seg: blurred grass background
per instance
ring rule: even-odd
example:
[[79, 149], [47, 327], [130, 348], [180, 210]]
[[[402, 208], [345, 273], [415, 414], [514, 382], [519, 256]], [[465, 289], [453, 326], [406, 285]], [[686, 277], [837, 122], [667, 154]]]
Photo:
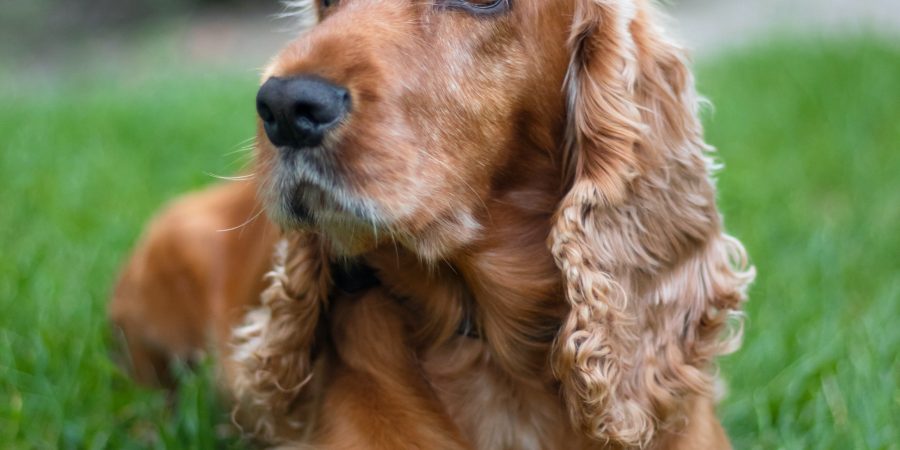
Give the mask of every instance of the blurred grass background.
[[[737, 449], [899, 449], [900, 441], [900, 247], [900, 45], [894, 40], [872, 34], [811, 39], [770, 39], [701, 59], [697, 70], [700, 90], [713, 100], [716, 109], [706, 115], [709, 137], [727, 168], [720, 174], [721, 205], [729, 230], [746, 244], [760, 275], [747, 305], [748, 323], [744, 349], [722, 361], [722, 373], [730, 388], [720, 410]], [[255, 72], [232, 67], [213, 70], [158, 65], [160, 41], [152, 39], [125, 64], [65, 65], [65, 69], [25, 63], [26, 70], [0, 69], [0, 301], [0, 447], [13, 449], [126, 448], [229, 448], [242, 445], [227, 426], [228, 414], [216, 401], [209, 369], [184, 374], [177, 399], [135, 386], [113, 363], [115, 340], [104, 315], [109, 288], [121, 262], [149, 216], [173, 195], [214, 182], [210, 174], [234, 174], [247, 156], [242, 150], [254, 133]]]

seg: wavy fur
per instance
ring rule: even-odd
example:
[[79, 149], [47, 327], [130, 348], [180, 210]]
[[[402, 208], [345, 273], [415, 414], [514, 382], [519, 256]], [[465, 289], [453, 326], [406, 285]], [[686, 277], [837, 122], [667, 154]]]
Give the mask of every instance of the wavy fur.
[[304, 386], [312, 379], [312, 355], [321, 313], [325, 307], [330, 286], [327, 258], [318, 236], [307, 232], [293, 232], [278, 244], [274, 268], [267, 276], [271, 283], [263, 293], [261, 306], [248, 313], [243, 324], [234, 330], [232, 358], [239, 368], [232, 381], [232, 387], [237, 397], [237, 408], [245, 407], [250, 411], [241, 415], [253, 418], [243, 420], [253, 423], [251, 434], [275, 441], [277, 429], [284, 423], [291, 428], [298, 428], [297, 424], [288, 421]]
[[739, 332], [722, 339], [728, 320], [736, 317], [754, 273], [739, 242], [723, 234], [710, 173], [709, 147], [703, 140], [697, 113], [699, 100], [681, 50], [662, 39], [649, 17], [650, 7], [642, 2], [635, 18], [624, 26], [615, 26], [628, 2], [620, 1], [580, 0], [570, 42], [573, 54], [567, 85], [570, 98], [569, 156], [572, 184], [558, 211], [550, 242], [551, 250], [565, 280], [566, 299], [571, 309], [557, 338], [552, 361], [555, 374], [560, 379], [572, 421], [593, 438], [629, 447], [646, 447], [658, 430], [684, 417], [679, 407], [690, 394], [710, 395], [713, 357], [735, 347]]

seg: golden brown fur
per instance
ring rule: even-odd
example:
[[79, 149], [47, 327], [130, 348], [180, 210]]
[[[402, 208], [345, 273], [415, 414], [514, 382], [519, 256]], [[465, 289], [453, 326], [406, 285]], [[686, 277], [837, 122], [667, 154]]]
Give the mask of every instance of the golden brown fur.
[[250, 305], [258, 303], [259, 294], [265, 285], [263, 276], [271, 266], [273, 249], [279, 236], [278, 228], [265, 219], [241, 225], [259, 212], [261, 207], [256, 197], [256, 186], [252, 183], [230, 183], [185, 196], [165, 208], [148, 227], [119, 277], [109, 307], [110, 317], [118, 328], [129, 352], [129, 365], [137, 379], [148, 384], [169, 384], [169, 363], [174, 357], [189, 362], [201, 352], [212, 350], [225, 355], [230, 353], [229, 343], [233, 328], [240, 323]]
[[[274, 220], [284, 229], [285, 239], [261, 305], [238, 328], [227, 385], [237, 395], [239, 416], [247, 429], [272, 442], [327, 448], [476, 448], [480, 449], [729, 448], [713, 410], [714, 357], [736, 347], [739, 329], [728, 330], [728, 320], [737, 317], [752, 275], [740, 243], [723, 233], [697, 110], [699, 102], [682, 51], [663, 38], [651, 5], [643, 0], [516, 0], [508, 12], [485, 18], [417, 2], [394, 0], [346, 0], [321, 13], [321, 23], [286, 47], [269, 66], [264, 77], [312, 74], [346, 87], [353, 97], [353, 112], [321, 147], [304, 149], [287, 158], [261, 135], [257, 153], [260, 189]], [[358, 258], [375, 269], [383, 286], [356, 296], [334, 294], [328, 261]], [[312, 212], [312, 224], [298, 219], [291, 208], [299, 202]], [[456, 333], [460, 323], [474, 326], [478, 339]]]

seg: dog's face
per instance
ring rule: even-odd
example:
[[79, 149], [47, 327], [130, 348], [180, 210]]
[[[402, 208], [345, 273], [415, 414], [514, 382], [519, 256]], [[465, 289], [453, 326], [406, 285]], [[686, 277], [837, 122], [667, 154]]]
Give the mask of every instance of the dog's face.
[[312, 225], [327, 232], [340, 251], [351, 253], [373, 247], [379, 236], [392, 235], [424, 256], [437, 256], [476, 235], [483, 201], [495, 176], [530, 136], [548, 136], [561, 131], [564, 113], [563, 84], [568, 60], [566, 42], [571, 14], [562, 0], [343, 0], [317, 5], [321, 22], [284, 49], [266, 71], [257, 104], [261, 117], [260, 156], [270, 213], [285, 227]]

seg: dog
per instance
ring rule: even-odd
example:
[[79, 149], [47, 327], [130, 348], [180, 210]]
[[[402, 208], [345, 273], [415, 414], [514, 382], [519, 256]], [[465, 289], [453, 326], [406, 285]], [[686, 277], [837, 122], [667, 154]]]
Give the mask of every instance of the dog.
[[[246, 318], [196, 314], [184, 324], [204, 323], [196, 329], [226, 330], [237, 325], [230, 345], [219, 332], [212, 339], [223, 356], [224, 385], [236, 403], [238, 421], [267, 442], [318, 448], [661, 449], [730, 448], [715, 412], [715, 357], [736, 350], [741, 338], [741, 306], [755, 274], [739, 241], [724, 233], [711, 178], [714, 165], [697, 115], [701, 104], [683, 51], [664, 37], [654, 5], [645, 0], [344, 0], [300, 4], [305, 20], [319, 23], [282, 49], [265, 71], [257, 100], [259, 131], [254, 181], [270, 219], [261, 229], [278, 228], [282, 235], [261, 301], [242, 295]], [[124, 335], [147, 335], [150, 314], [119, 314], [116, 323], [135, 322]], [[120, 294], [113, 303], [155, 303], [143, 294]], [[228, 272], [255, 281], [261, 266], [242, 261], [246, 270]], [[160, 315], [181, 315], [184, 308], [159, 302]], [[206, 275], [213, 279], [221, 268], [207, 266]], [[261, 238], [257, 250], [272, 244]]]

